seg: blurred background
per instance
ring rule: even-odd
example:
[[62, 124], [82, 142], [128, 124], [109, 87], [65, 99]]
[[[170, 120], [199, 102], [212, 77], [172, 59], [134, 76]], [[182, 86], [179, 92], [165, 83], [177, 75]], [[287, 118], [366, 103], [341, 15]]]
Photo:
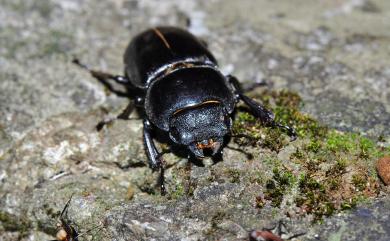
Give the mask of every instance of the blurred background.
[[[73, 170], [71, 163], [85, 163], [82, 138], [88, 138], [88, 145], [93, 147], [101, 136], [84, 137], [82, 131], [93, 130], [93, 124], [108, 113], [116, 113], [125, 107], [128, 100], [107, 93], [105, 89], [86, 72], [71, 63], [74, 56], [94, 68], [117, 74], [123, 74], [123, 53], [130, 40], [138, 33], [152, 26], [171, 25], [187, 29], [207, 42], [209, 48], [218, 61], [223, 72], [237, 76], [244, 85], [264, 81], [271, 90], [287, 89], [299, 94], [303, 100], [302, 111], [312, 115], [322, 123], [342, 131], [354, 131], [375, 139], [381, 137], [385, 143], [390, 143], [390, 0], [296, 0], [292, 1], [250, 0], [213, 0], [205, 1], [169, 0], [165, 1], [141, 0], [0, 0], [0, 180], [3, 186], [1, 191], [0, 240], [46, 240], [54, 231], [50, 227], [55, 215], [42, 214], [37, 210], [50, 201], [54, 206], [52, 212], [58, 211], [67, 199], [69, 192], [59, 195], [55, 191], [71, 184], [66, 182], [53, 186], [40, 186], [44, 181], [67, 172], [59, 168], [48, 170], [44, 168], [71, 156], [72, 162], [67, 164], [71, 173], [83, 173], [96, 167], [90, 163], [98, 157], [89, 155], [90, 162]], [[105, 160], [131, 154], [140, 156], [136, 161], [140, 162], [144, 157], [139, 131], [141, 127], [139, 122], [117, 126], [117, 133], [108, 134], [118, 143], [130, 137], [121, 133], [122, 128], [130, 128], [130, 133], [136, 136], [134, 146], [130, 143], [127, 147], [113, 151], [110, 137], [103, 143], [108, 145], [97, 153]], [[113, 170], [113, 175], [103, 174], [108, 181], [116, 180], [106, 187], [113, 195], [106, 193], [103, 199], [110, 200], [115, 193], [129, 192], [128, 174]], [[84, 217], [103, 211], [104, 207], [89, 206], [80, 198], [74, 201], [90, 213]], [[377, 241], [390, 233], [390, 226], [381, 222]], [[91, 183], [91, 179], [80, 178], [79, 182], [74, 188], [80, 192]], [[308, 240], [326, 240], [329, 234], [317, 236], [320, 231], [313, 231]], [[379, 204], [382, 214], [389, 218], [389, 201]], [[188, 240], [203, 240], [207, 236], [195, 236], [196, 231], [188, 231]], [[79, 138], [79, 145], [75, 147], [72, 142], [62, 142], [68, 135]], [[80, 130], [67, 130], [76, 123], [81, 123]], [[54, 149], [44, 149], [54, 144], [62, 143]], [[375, 220], [371, 213], [360, 216]], [[134, 240], [129, 237], [106, 240]], [[195, 224], [200, 226], [213, 224], [205, 222]], [[55, 132], [48, 140], [45, 135]], [[23, 216], [27, 209], [30, 213], [28, 217]], [[149, 173], [145, 166], [141, 173]], [[176, 232], [161, 228], [162, 232]], [[118, 204], [118, 200], [106, 202]], [[136, 177], [131, 182], [140, 182]], [[30, 194], [23, 196], [24, 191]]]

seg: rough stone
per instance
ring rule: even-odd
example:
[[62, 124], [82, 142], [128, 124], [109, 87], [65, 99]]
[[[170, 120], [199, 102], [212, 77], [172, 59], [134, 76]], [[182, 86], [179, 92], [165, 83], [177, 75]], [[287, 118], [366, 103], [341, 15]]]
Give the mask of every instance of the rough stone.
[[[272, 174], [265, 164], [271, 150], [247, 147], [244, 151], [254, 156], [251, 160], [233, 144], [224, 150], [224, 161], [208, 167], [191, 165], [183, 158], [174, 154], [167, 154], [167, 185], [170, 195], [162, 198], [155, 186], [158, 174], [148, 168], [142, 144], [141, 122], [136, 112], [129, 121], [117, 121], [96, 133], [95, 126], [101, 119], [113, 116], [126, 106], [128, 100], [111, 94], [86, 72], [71, 63], [74, 56], [96, 69], [122, 74], [123, 69], [122, 56], [127, 43], [137, 33], [154, 25], [174, 25], [188, 29], [206, 41], [218, 60], [224, 73], [234, 73], [246, 86], [265, 81], [270, 89], [287, 89], [298, 92], [305, 104], [302, 110], [313, 115], [327, 125], [345, 131], [360, 132], [375, 139], [382, 136], [384, 146], [390, 146], [390, 68], [389, 63], [390, 29], [390, 2], [386, 0], [300, 1], [234, 0], [194, 1], [158, 1], [114, 0], [102, 1], [84, 0], [2, 0], [0, 6], [0, 239], [5, 241], [22, 240], [51, 240], [55, 234], [58, 215], [73, 194], [67, 217], [80, 232], [90, 231], [79, 240], [208, 240], [212, 239], [243, 240], [247, 232], [271, 226], [287, 217], [285, 213], [268, 205], [260, 210], [255, 207], [256, 198], [264, 191], [259, 183], [246, 179], [252, 171], [256, 172], [260, 181]], [[308, 219], [288, 219], [287, 223], [291, 233], [307, 232], [301, 240], [387, 240], [389, 236], [389, 200], [386, 193], [371, 204], [363, 204], [353, 211], [325, 219], [323, 224], [312, 225]], [[287, 144], [279, 156], [284, 159], [286, 150], [293, 150], [297, 143]]]
[[376, 164], [376, 167], [378, 174], [382, 180], [386, 185], [389, 185], [390, 183], [390, 157], [388, 156], [386, 156], [379, 159]]

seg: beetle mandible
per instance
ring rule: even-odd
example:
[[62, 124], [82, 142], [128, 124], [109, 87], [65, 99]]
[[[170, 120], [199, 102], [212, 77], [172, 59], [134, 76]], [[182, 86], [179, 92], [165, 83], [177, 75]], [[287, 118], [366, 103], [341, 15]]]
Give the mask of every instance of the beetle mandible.
[[[221, 154], [225, 136], [230, 134], [232, 126], [232, 114], [237, 103], [241, 100], [248, 106], [254, 116], [260, 119], [264, 125], [283, 128], [295, 140], [296, 134], [294, 130], [288, 126], [275, 122], [273, 113], [257, 102], [246, 96], [240, 87], [238, 80], [231, 75], [225, 76], [221, 73], [216, 60], [203, 42], [190, 33], [182, 29], [174, 27], [156, 27], [137, 34], [129, 44], [124, 55], [125, 70], [123, 76], [110, 74], [90, 69], [77, 60], [73, 61], [80, 66], [89, 70], [91, 74], [112, 91], [120, 96], [128, 96], [132, 100], [126, 108], [117, 118], [126, 120], [136, 105], [143, 113], [143, 133], [144, 143], [150, 167], [154, 170], [161, 170], [160, 181], [162, 194], [164, 190], [164, 163], [161, 153], [157, 150], [152, 135], [152, 130], [157, 129], [167, 134], [173, 144], [187, 147], [189, 155], [198, 158], [204, 158], [207, 153], [211, 156]], [[111, 79], [126, 87], [127, 92], [122, 92], [114, 89], [107, 80]], [[100, 122], [97, 126], [98, 130], [113, 119]]]

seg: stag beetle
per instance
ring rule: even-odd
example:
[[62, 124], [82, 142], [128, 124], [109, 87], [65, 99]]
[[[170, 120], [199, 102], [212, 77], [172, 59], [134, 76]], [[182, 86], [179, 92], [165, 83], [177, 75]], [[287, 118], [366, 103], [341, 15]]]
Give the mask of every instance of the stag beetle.
[[[76, 59], [73, 62], [86, 69], [112, 91], [120, 96], [129, 96], [132, 100], [123, 112], [117, 118], [127, 120], [135, 105], [144, 113], [143, 124], [143, 138], [149, 165], [153, 170], [160, 169], [160, 181], [162, 193], [164, 189], [164, 162], [153, 141], [152, 132], [155, 128], [169, 135], [170, 141], [174, 144], [187, 147], [189, 156], [197, 158], [204, 158], [206, 152], [209, 157], [221, 154], [225, 136], [230, 134], [232, 126], [232, 114], [238, 101], [242, 100], [250, 109], [253, 115], [260, 119], [262, 123], [268, 126], [284, 128], [293, 140], [297, 137], [295, 131], [291, 128], [274, 121], [274, 114], [260, 104], [246, 96], [241, 88], [237, 79], [231, 75], [225, 76], [221, 73], [215, 58], [207, 48], [205, 43], [190, 33], [182, 29], [174, 27], [156, 27], [145, 31], [134, 37], [126, 49], [124, 56], [125, 71], [124, 76], [114, 75], [90, 69]], [[127, 88], [127, 92], [122, 92], [114, 89], [107, 80], [113, 80]], [[113, 119], [100, 122], [96, 128], [100, 129]]]

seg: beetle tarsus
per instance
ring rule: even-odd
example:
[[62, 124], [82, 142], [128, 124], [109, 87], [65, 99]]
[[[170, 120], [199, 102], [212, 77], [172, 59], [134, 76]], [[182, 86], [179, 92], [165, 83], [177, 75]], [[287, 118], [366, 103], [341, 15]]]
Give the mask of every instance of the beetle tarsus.
[[287, 133], [290, 137], [290, 141], [295, 141], [297, 138], [297, 134], [295, 130], [289, 126], [285, 125], [275, 122], [275, 126], [280, 128], [286, 131]]
[[164, 185], [165, 179], [164, 174], [165, 170], [163, 164], [162, 164], [160, 168], [160, 174], [159, 179], [160, 191], [162, 196], [166, 195], [166, 191], [165, 184]]

